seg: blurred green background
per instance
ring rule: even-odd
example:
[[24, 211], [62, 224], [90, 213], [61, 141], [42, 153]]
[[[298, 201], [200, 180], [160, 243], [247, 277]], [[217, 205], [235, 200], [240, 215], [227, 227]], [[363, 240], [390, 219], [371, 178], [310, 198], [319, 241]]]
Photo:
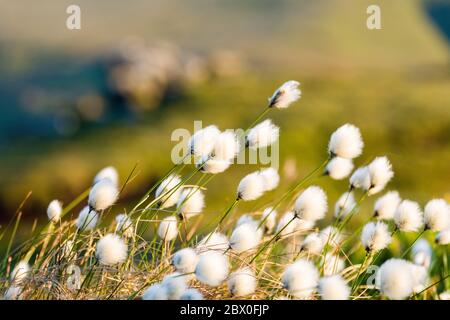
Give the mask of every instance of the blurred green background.
[[[301, 82], [302, 100], [288, 109], [273, 112], [269, 115], [281, 128], [280, 154], [282, 185], [279, 190], [261, 199], [261, 204], [282, 193], [295, 178], [303, 176], [324, 160], [329, 135], [342, 124], [350, 122], [360, 127], [366, 144], [363, 156], [356, 160], [356, 165], [364, 164], [378, 155], [387, 155], [392, 161], [396, 175], [389, 188], [397, 188], [403, 197], [414, 199], [423, 204], [432, 197], [450, 197], [450, 1], [438, 0], [354, 0], [270, 0], [122, 1], [116, 0], [76, 1], [81, 8], [82, 30], [70, 31], [65, 27], [66, 9], [73, 1], [58, 0], [24, 1], [0, 0], [0, 222], [9, 219], [29, 191], [34, 192], [24, 208], [24, 219], [45, 221], [45, 207], [54, 197], [68, 203], [88, 187], [97, 170], [109, 165], [116, 166], [124, 180], [137, 162], [139, 175], [126, 189], [121, 201], [114, 210], [119, 211], [142, 195], [171, 165], [170, 150], [176, 144], [169, 139], [175, 128], [193, 129], [193, 120], [202, 120], [204, 125], [217, 124], [221, 129], [246, 127], [266, 105], [267, 99], [283, 81], [294, 79]], [[242, 176], [259, 166], [234, 166], [208, 184], [205, 215], [211, 217], [233, 200], [236, 186]], [[347, 187], [347, 182], [322, 179], [313, 182], [326, 187], [331, 205]], [[382, 30], [366, 29], [366, 7], [377, 3], [381, 8]], [[254, 202], [239, 207], [240, 214], [254, 207]], [[373, 199], [365, 204], [368, 211]]]

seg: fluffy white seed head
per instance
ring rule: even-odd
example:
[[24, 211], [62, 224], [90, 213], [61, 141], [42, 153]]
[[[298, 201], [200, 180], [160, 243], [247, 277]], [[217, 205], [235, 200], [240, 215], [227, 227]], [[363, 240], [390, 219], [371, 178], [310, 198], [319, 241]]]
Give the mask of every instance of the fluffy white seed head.
[[197, 215], [201, 213], [205, 205], [204, 194], [200, 188], [187, 188], [182, 191], [177, 203], [177, 207], [179, 211], [184, 217], [189, 218]]
[[323, 249], [325, 244], [323, 241], [322, 237], [320, 237], [319, 233], [315, 232], [308, 234], [303, 241], [301, 245], [301, 249], [309, 254], [314, 255], [320, 255]]
[[214, 233], [206, 235], [197, 245], [196, 248], [197, 252], [202, 253], [210, 250], [220, 252], [224, 252], [229, 249], [230, 245], [227, 237], [223, 234], [218, 232], [214, 232]]
[[440, 245], [446, 245], [450, 244], [450, 228], [445, 230], [444, 230], [438, 233], [435, 240]]
[[175, 216], [168, 216], [161, 221], [159, 226], [158, 229], [158, 236], [165, 241], [170, 241], [174, 239], [175, 239], [178, 234], [178, 231], [177, 220]]
[[85, 206], [80, 212], [78, 217], [76, 221], [76, 225], [79, 231], [88, 231], [93, 230], [96, 226], [98, 222], [99, 216], [96, 211], [90, 209], [89, 206]]
[[424, 209], [424, 219], [426, 228], [430, 229], [433, 231], [437, 232], [448, 229], [450, 226], [450, 207], [444, 199], [433, 199], [427, 203]]
[[194, 272], [198, 261], [198, 257], [194, 249], [190, 248], [185, 248], [180, 250], [175, 253], [172, 259], [172, 263], [177, 271], [183, 274], [191, 273]]
[[409, 232], [415, 232], [419, 230], [419, 229], [423, 227], [423, 214], [418, 203], [413, 201], [407, 200], [403, 200], [398, 206], [394, 217], [394, 221], [397, 227], [400, 231]]
[[352, 211], [356, 204], [353, 192], [344, 192], [338, 200], [335, 205], [334, 216], [335, 218], [344, 219], [348, 216], [348, 214]]
[[382, 294], [393, 300], [403, 300], [410, 296], [414, 291], [414, 278], [411, 267], [407, 261], [400, 259], [389, 259], [383, 263], [376, 273], [376, 284]]
[[297, 199], [294, 206], [296, 215], [302, 219], [309, 221], [316, 221], [324, 218], [327, 211], [327, 198], [325, 192], [319, 187], [315, 186], [311, 186], [306, 189], [302, 193]]
[[257, 171], [245, 176], [240, 182], [237, 189], [237, 197], [245, 201], [251, 201], [256, 199], [260, 197], [265, 191], [265, 182], [263, 176]]
[[358, 188], [363, 190], [367, 190], [370, 188], [371, 184], [370, 178], [369, 171], [367, 166], [366, 166], [356, 169], [349, 179], [350, 185], [353, 188]]
[[398, 191], [390, 191], [378, 199], [377, 200], [374, 205], [374, 213], [375, 217], [379, 220], [391, 220], [394, 218], [397, 208], [401, 201]]
[[101, 265], [114, 265], [119, 264], [125, 261], [127, 257], [127, 246], [125, 242], [122, 238], [115, 234], [107, 234], [100, 239], [97, 243], [96, 248], [96, 255]]
[[330, 252], [323, 257], [322, 257], [321, 261], [323, 266], [323, 275], [328, 276], [340, 273], [345, 267], [345, 261], [340, 257]]
[[197, 265], [195, 270], [195, 274], [198, 280], [202, 283], [210, 286], [215, 287], [219, 285], [227, 278], [229, 271], [229, 264], [227, 256], [217, 252], [213, 251], [208, 251], [201, 254]]
[[189, 288], [184, 292], [180, 298], [180, 300], [204, 300], [204, 298], [203, 296], [199, 290], [193, 288]]
[[125, 214], [120, 214], [115, 217], [116, 225], [116, 230], [117, 232], [121, 232], [125, 237], [132, 237], [134, 233], [134, 228], [133, 223], [129, 216]]
[[154, 284], [146, 289], [143, 294], [142, 299], [145, 300], [168, 300], [168, 297], [167, 288], [161, 284]]
[[231, 163], [232, 162], [228, 160], [224, 160], [213, 158], [206, 156], [207, 157], [200, 158], [200, 160], [196, 163], [196, 167], [199, 168], [201, 167], [200, 171], [205, 173], [216, 174], [221, 173], [225, 171], [230, 167]]
[[216, 141], [220, 134], [220, 130], [214, 125], [209, 125], [211, 126], [206, 127], [195, 132], [189, 141], [188, 146], [191, 155], [198, 157], [210, 156], [213, 151]]
[[93, 183], [93, 185], [97, 184], [99, 181], [107, 179], [108, 180], [116, 186], [118, 187], [119, 185], [119, 175], [115, 167], [109, 166], [99, 171], [95, 177]]
[[246, 223], [256, 223], [256, 221], [248, 214], [243, 214], [236, 222], [236, 227]]
[[411, 251], [414, 264], [425, 267], [427, 269], [430, 267], [432, 258], [432, 249], [430, 245], [426, 239], [422, 238], [418, 240], [414, 243], [414, 244]]
[[23, 290], [23, 287], [19, 286], [11, 285], [6, 291], [4, 295], [4, 300], [21, 300], [21, 294]]
[[334, 157], [334, 158], [330, 160], [326, 167], [325, 172], [325, 174], [336, 180], [341, 180], [349, 176], [354, 167], [353, 161], [350, 159], [343, 158], [339, 157]]
[[413, 278], [413, 291], [414, 293], [418, 293], [425, 289], [428, 285], [429, 278], [428, 273], [428, 269], [423, 266], [417, 265], [408, 261], [408, 265], [411, 271]]
[[376, 252], [381, 250], [385, 248], [390, 244], [391, 240], [391, 235], [388, 228], [387, 224], [383, 222], [379, 221], [380, 222], [370, 222], [366, 224], [363, 228], [361, 235], [361, 241], [366, 250], [367, 251]]
[[299, 81], [291, 80], [286, 82], [274, 92], [274, 94], [269, 99], [269, 108], [275, 108], [282, 109], [287, 108], [294, 102], [300, 99], [301, 95], [301, 90], [297, 87], [300, 85]]
[[47, 209], [47, 215], [50, 221], [55, 222], [55, 223], [59, 221], [61, 217], [62, 211], [62, 204], [61, 202], [57, 200], [54, 200], [50, 202]]
[[450, 290], [446, 290], [448, 291], [442, 292], [439, 296], [439, 300], [450, 300]]
[[270, 119], [267, 119], [250, 129], [246, 137], [246, 146], [252, 149], [264, 148], [271, 145], [278, 140], [279, 134], [279, 128], [275, 125], [274, 125]]
[[186, 280], [186, 276], [181, 274], [177, 272], [175, 272], [165, 276], [162, 281], [161, 284], [166, 289], [168, 300], [179, 300], [180, 298], [187, 288]]
[[220, 133], [215, 142], [212, 154], [213, 159], [229, 161], [230, 163], [238, 153], [240, 148], [239, 141], [235, 133], [231, 131], [226, 131], [221, 133]]
[[319, 235], [324, 243], [334, 247], [338, 246], [341, 242], [342, 242], [343, 238], [342, 234], [340, 233], [338, 229], [332, 226], [328, 226], [320, 231]]
[[241, 297], [249, 295], [254, 293], [256, 289], [257, 283], [256, 277], [254, 273], [250, 267], [245, 267], [234, 272], [230, 274], [228, 281], [228, 287], [231, 294], [236, 297]]
[[255, 248], [259, 243], [261, 239], [261, 234], [258, 230], [258, 225], [254, 223], [245, 223], [236, 227], [233, 231], [230, 237], [230, 245], [233, 250], [238, 253], [242, 253], [250, 250]]
[[288, 290], [290, 294], [298, 298], [302, 298], [303, 299], [311, 297], [315, 290], [319, 280], [319, 275], [318, 271], [312, 262], [302, 259], [288, 266], [285, 270], [282, 277], [282, 282], [284, 287]]
[[391, 164], [387, 157], [377, 157], [368, 165], [368, 169], [370, 178], [370, 182], [371, 184], [369, 189], [367, 189], [369, 195], [372, 195], [382, 191], [394, 175]]
[[328, 148], [331, 155], [349, 159], [353, 159], [361, 155], [364, 145], [360, 131], [357, 127], [351, 124], [345, 124], [339, 128], [332, 134], [330, 139]]
[[117, 186], [113, 184], [110, 180], [104, 179], [95, 184], [92, 188], [90, 192], [88, 202], [90, 207], [97, 211], [101, 211], [106, 209], [113, 205], [117, 200], [119, 193]]
[[30, 267], [26, 261], [21, 261], [16, 264], [10, 275], [10, 279], [12, 283], [17, 284], [21, 284], [27, 279], [31, 272]]
[[263, 179], [264, 185], [264, 190], [266, 191], [270, 191], [274, 189], [278, 186], [280, 179], [278, 172], [274, 169], [274, 168], [271, 167], [260, 170], [259, 172]]
[[181, 192], [181, 178], [177, 175], [172, 174], [162, 181], [156, 190], [155, 195], [156, 198], [160, 198], [159, 202], [161, 209], [168, 208], [176, 204], [180, 196]]
[[295, 213], [291, 211], [288, 211], [282, 216], [278, 222], [275, 233], [276, 232], [281, 237], [294, 236], [296, 231], [296, 225], [298, 221], [298, 218], [296, 218]]
[[348, 286], [346, 281], [339, 275], [332, 275], [334, 276], [329, 276], [321, 278], [319, 282], [318, 288], [319, 294], [322, 300], [348, 300], [350, 293], [350, 289]]
[[277, 211], [272, 208], [273, 207], [267, 207], [263, 212], [261, 217], [261, 221], [264, 221], [263, 226], [264, 224], [265, 232], [269, 234], [272, 233], [276, 225], [276, 223]]

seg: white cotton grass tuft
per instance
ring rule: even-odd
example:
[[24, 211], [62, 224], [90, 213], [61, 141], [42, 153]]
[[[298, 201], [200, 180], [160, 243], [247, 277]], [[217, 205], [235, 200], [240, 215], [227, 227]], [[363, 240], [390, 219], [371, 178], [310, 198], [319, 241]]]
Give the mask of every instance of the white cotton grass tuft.
[[376, 274], [376, 286], [378, 287], [382, 294], [392, 300], [402, 300], [408, 298], [414, 291], [415, 278], [412, 272], [412, 269], [407, 261], [400, 259], [389, 259], [381, 265]]
[[354, 208], [356, 204], [353, 192], [344, 192], [338, 200], [335, 205], [334, 212], [334, 217], [338, 219], [343, 219], [347, 217], [351, 212]]
[[246, 201], [250, 201], [255, 200], [261, 196], [262, 196], [265, 191], [265, 182], [263, 176], [257, 171], [249, 174], [244, 177], [240, 182], [237, 189], [237, 198]]
[[279, 127], [273, 124], [271, 120], [267, 119], [250, 129], [248, 133], [245, 138], [246, 143], [246, 147], [253, 149], [263, 148], [271, 145], [278, 140], [279, 134]]
[[352, 171], [354, 167], [354, 165], [351, 159], [342, 158], [340, 157], [335, 157], [329, 161], [325, 169], [325, 175], [327, 175], [336, 180], [341, 180], [349, 176]]
[[328, 252], [325, 256], [321, 258], [321, 263], [323, 267], [323, 273], [325, 276], [329, 276], [333, 275], [338, 274], [345, 268], [345, 263], [344, 259], [343, 259], [337, 255], [330, 252]]
[[200, 171], [204, 173], [215, 174], [221, 173], [225, 171], [230, 167], [231, 163], [229, 160], [224, 160], [212, 158], [206, 156], [202, 158], [196, 163], [196, 168], [201, 168]]
[[198, 244], [197, 243], [196, 250], [198, 253], [202, 253], [210, 250], [220, 252], [224, 252], [229, 249], [230, 246], [228, 238], [223, 234], [219, 232], [214, 232], [211, 234], [206, 235]]
[[240, 225], [235, 228], [232, 233], [230, 237], [230, 246], [235, 252], [240, 253], [246, 252], [257, 247], [257, 246], [261, 240], [261, 234], [258, 229], [258, 225], [254, 223], [247, 222]]
[[177, 205], [179, 212], [182, 216], [186, 218], [190, 218], [197, 215], [201, 213], [205, 205], [205, 197], [202, 191], [198, 186], [194, 188], [186, 188], [182, 191], [181, 195], [178, 200]]
[[337, 228], [332, 226], [328, 226], [320, 231], [319, 235], [324, 243], [334, 247], [338, 246], [342, 241], [343, 237], [341, 233]]
[[47, 215], [50, 221], [54, 222], [54, 223], [58, 222], [61, 218], [62, 212], [63, 211], [62, 204], [61, 202], [57, 200], [54, 200], [50, 202], [47, 209]]
[[327, 198], [325, 192], [319, 187], [315, 186], [311, 186], [302, 192], [302, 193], [297, 199], [294, 206], [295, 212], [298, 217], [305, 220], [310, 221], [316, 221], [324, 218], [327, 211]]
[[168, 300], [168, 295], [167, 288], [161, 284], [153, 284], [144, 291], [142, 298], [144, 300]]
[[195, 271], [195, 275], [198, 280], [202, 283], [214, 287], [218, 286], [227, 278], [229, 271], [229, 264], [227, 256], [217, 252], [213, 251], [208, 251], [201, 254], [197, 265]]
[[214, 125], [209, 125], [211, 126], [206, 127], [195, 132], [190, 139], [188, 143], [188, 149], [191, 155], [198, 157], [210, 156], [214, 149], [216, 141], [220, 134], [220, 130]]
[[265, 209], [264, 210], [261, 217], [261, 222], [264, 221], [263, 224], [266, 233], [271, 234], [273, 231], [276, 225], [276, 223], [277, 211], [272, 208], [273, 207], [269, 207]]
[[420, 266], [424, 267], [427, 269], [430, 267], [432, 258], [432, 253], [433, 251], [431, 246], [428, 241], [424, 238], [420, 238], [422, 239], [417, 240], [412, 247], [411, 254], [413, 263]]
[[106, 209], [113, 205], [117, 200], [119, 193], [117, 186], [113, 184], [110, 180], [104, 179], [95, 184], [92, 188], [89, 195], [88, 203], [91, 208], [98, 212]]
[[239, 218], [236, 222], [236, 227], [237, 227], [243, 224], [248, 223], [256, 223], [256, 221], [248, 214], [243, 214], [243, 215], [239, 217]]
[[368, 190], [370, 188], [371, 184], [369, 171], [367, 166], [357, 168], [351, 176], [349, 180], [350, 184], [350, 186], [352, 189], [356, 188], [364, 190]]
[[124, 240], [119, 236], [115, 234], [108, 234], [104, 236], [97, 242], [95, 254], [99, 261], [103, 265], [114, 265], [122, 263], [126, 260], [127, 256], [127, 246]]
[[218, 137], [216, 138], [212, 154], [212, 159], [223, 160], [231, 162], [236, 156], [239, 153], [240, 147], [239, 141], [235, 133], [231, 131], [227, 131], [220, 133]]
[[374, 216], [379, 220], [391, 220], [394, 218], [397, 208], [401, 201], [398, 191], [389, 191], [384, 195], [377, 200], [374, 205]]
[[180, 300], [204, 300], [204, 298], [202, 294], [199, 290], [192, 288], [188, 288], [190, 289], [185, 290], [183, 294], [181, 295]]
[[180, 250], [175, 253], [172, 259], [172, 263], [177, 271], [183, 274], [186, 274], [195, 272], [195, 269], [198, 262], [198, 256], [194, 249], [190, 248], [185, 248]]
[[309, 234], [308, 234], [302, 242], [301, 246], [301, 250], [305, 252], [310, 255], [320, 255], [323, 249], [325, 244], [321, 236], [317, 232], [313, 232]]
[[167, 295], [168, 300], [179, 300], [180, 298], [187, 288], [186, 279], [187, 279], [185, 275], [183, 275], [178, 272], [174, 272], [165, 276], [162, 281], [161, 284], [166, 289]]
[[450, 228], [439, 232], [436, 236], [436, 238], [435, 240], [437, 244], [442, 245], [446, 245], [450, 244]]
[[351, 124], [345, 124], [337, 129], [331, 136], [328, 147], [329, 152], [333, 157], [336, 156], [348, 159], [352, 159], [357, 157], [361, 155], [364, 145], [360, 131], [357, 127]]
[[278, 232], [280, 237], [294, 236], [296, 231], [296, 226], [298, 219], [297, 217], [296, 219], [295, 213], [291, 211], [287, 211], [279, 220], [275, 231], [276, 235]]
[[21, 296], [23, 289], [23, 287], [14, 285], [12, 285], [5, 291], [4, 296], [4, 300], [21, 300]]
[[450, 207], [444, 199], [434, 199], [429, 201], [426, 205], [424, 209], [424, 220], [426, 228], [431, 230], [435, 232], [439, 232], [448, 229], [450, 226]]
[[134, 228], [133, 223], [129, 216], [125, 214], [120, 214], [115, 217], [116, 225], [116, 232], [120, 232], [126, 237], [132, 237], [134, 234]]
[[29, 264], [25, 261], [19, 261], [15, 266], [12, 271], [10, 275], [10, 281], [14, 284], [21, 284], [29, 277], [31, 270]]
[[157, 231], [159, 237], [165, 241], [170, 241], [176, 238], [178, 234], [178, 229], [177, 220], [175, 216], [168, 216], [161, 221]]
[[76, 225], [79, 231], [89, 231], [93, 230], [96, 226], [98, 222], [99, 216], [96, 211], [90, 209], [88, 205], [81, 210], [77, 219], [76, 220]]
[[319, 273], [313, 263], [305, 259], [301, 259], [296, 262], [288, 266], [285, 270], [282, 276], [282, 282], [284, 287], [288, 290], [290, 294], [297, 298], [305, 299], [311, 297], [315, 290], [318, 284], [319, 278]]
[[391, 240], [391, 235], [388, 228], [388, 225], [383, 222], [380, 221], [376, 222], [370, 222], [365, 225], [362, 230], [361, 237], [361, 241], [366, 251], [371, 252], [377, 252], [384, 249], [390, 244]]
[[115, 167], [111, 166], [104, 168], [98, 172], [93, 181], [93, 185], [97, 184], [100, 181], [104, 180], [108, 180], [116, 186], [118, 187], [119, 185], [119, 175]]
[[368, 195], [372, 195], [382, 191], [394, 175], [391, 164], [387, 157], [383, 156], [384, 157], [377, 157], [368, 165], [368, 169], [370, 180], [370, 188], [365, 190], [368, 191]]
[[179, 198], [181, 191], [181, 179], [178, 175], [172, 174], [162, 181], [156, 190], [155, 195], [156, 198], [160, 198], [159, 203], [161, 209], [168, 208], [176, 204]]
[[268, 107], [273, 108], [283, 109], [287, 108], [294, 102], [300, 99], [301, 95], [301, 92], [299, 88], [300, 82], [293, 80], [291, 80], [286, 82], [274, 92], [274, 94], [269, 98], [269, 102]]
[[446, 301], [450, 300], [450, 289], [446, 291], [439, 294], [439, 300], [448, 300]]
[[278, 186], [280, 179], [278, 172], [274, 169], [274, 168], [270, 167], [269, 168], [261, 169], [259, 172], [263, 179], [264, 187], [264, 191], [270, 191], [274, 189]]
[[245, 267], [234, 272], [229, 275], [228, 282], [228, 287], [231, 294], [236, 297], [241, 297], [253, 294], [255, 292], [257, 285], [256, 275], [250, 267]]
[[320, 296], [322, 300], [348, 300], [350, 293], [350, 289], [347, 283], [343, 277], [339, 275], [330, 276], [324, 277], [319, 280], [318, 291]]
[[423, 227], [423, 214], [418, 203], [410, 200], [402, 200], [398, 206], [394, 217], [394, 221], [396, 226], [400, 231], [409, 232], [416, 232]]
[[427, 287], [429, 279], [428, 270], [428, 269], [423, 266], [419, 265], [417, 265], [408, 261], [408, 265], [411, 271], [413, 278], [413, 291], [414, 293], [418, 293], [425, 289]]

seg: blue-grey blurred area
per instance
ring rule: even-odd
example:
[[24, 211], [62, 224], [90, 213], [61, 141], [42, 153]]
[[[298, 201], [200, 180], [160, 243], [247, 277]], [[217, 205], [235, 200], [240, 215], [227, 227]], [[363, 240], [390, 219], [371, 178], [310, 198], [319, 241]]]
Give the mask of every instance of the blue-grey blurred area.
[[[374, 1], [357, 0], [198, 0], [194, 1], [172, 0], [76, 0], [81, 9], [81, 30], [68, 30], [66, 8], [75, 2], [66, 0], [18, 1], [0, 0], [0, 191], [0, 221], [9, 217], [28, 192], [32, 191], [29, 216], [39, 215], [52, 198], [61, 198], [66, 204], [87, 187], [96, 171], [107, 165], [116, 165], [124, 180], [137, 162], [140, 173], [123, 197], [130, 202], [142, 193], [170, 166], [171, 133], [174, 128], [185, 127], [192, 130], [193, 120], [204, 120], [205, 124], [217, 123], [221, 128], [245, 127], [264, 106], [267, 97], [285, 80], [296, 79], [302, 83], [303, 98], [295, 107], [272, 116], [282, 129], [281, 170], [287, 181], [305, 173], [321, 161], [329, 133], [345, 122], [353, 122], [361, 128], [367, 144], [365, 156], [357, 165], [368, 161], [375, 155], [386, 153], [392, 159], [396, 173], [395, 187], [408, 196], [424, 201], [431, 196], [449, 197], [450, 161], [450, 0], [380, 0], [382, 30], [368, 30], [366, 8]], [[225, 204], [240, 176], [251, 169], [237, 167], [210, 185], [208, 204], [213, 210]], [[333, 200], [346, 187], [345, 183], [325, 182]], [[220, 194], [226, 189], [229, 195]]]

